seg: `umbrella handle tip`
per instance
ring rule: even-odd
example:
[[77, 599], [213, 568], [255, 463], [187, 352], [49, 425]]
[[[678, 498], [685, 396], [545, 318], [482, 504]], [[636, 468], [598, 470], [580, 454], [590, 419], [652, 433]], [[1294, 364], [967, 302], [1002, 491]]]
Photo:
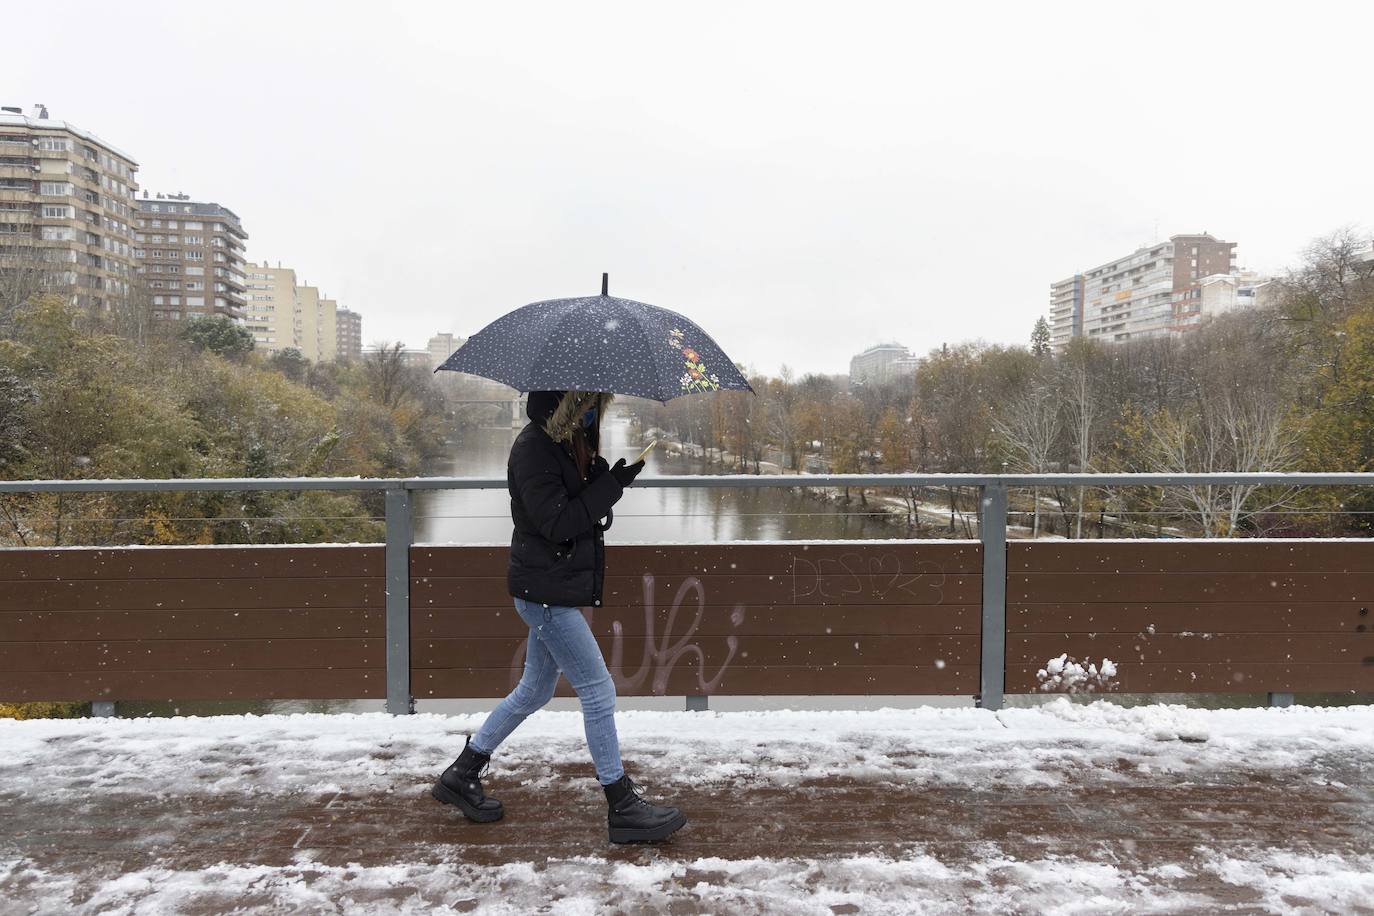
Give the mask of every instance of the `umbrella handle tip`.
[[608, 296], [608, 273], [603, 271], [601, 282], [601, 296]]

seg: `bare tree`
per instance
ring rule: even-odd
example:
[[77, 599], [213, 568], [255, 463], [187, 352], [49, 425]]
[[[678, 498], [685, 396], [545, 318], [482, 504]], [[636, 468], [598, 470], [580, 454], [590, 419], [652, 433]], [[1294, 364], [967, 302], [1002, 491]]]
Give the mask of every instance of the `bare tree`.
[[70, 271], [61, 269], [60, 258], [66, 256], [66, 251], [41, 247], [31, 233], [5, 232], [0, 234], [0, 339], [13, 337], [19, 309], [45, 294], [56, 294], [69, 301], [74, 287], [74, 279]]
[[424, 384], [423, 372], [406, 361], [404, 344], [400, 342], [379, 344], [375, 350], [365, 353], [362, 360], [363, 377], [379, 403], [389, 409], [395, 409], [409, 402], [420, 401]]
[[[1078, 473], [1090, 473], [1096, 452], [1099, 417], [1098, 395], [1086, 352], [1066, 368], [1062, 384], [1071, 459]], [[1076, 506], [1075, 537], [1081, 538], [1087, 488], [1079, 485]]]
[[[1049, 471], [1063, 431], [1063, 422], [1056, 392], [1047, 385], [1036, 385], [1008, 403], [994, 421], [994, 429], [1001, 439], [1015, 470], [1030, 473], [1043, 473]], [[1039, 536], [1041, 509], [1039, 487], [1034, 487], [1032, 537]]]
[[[1162, 473], [1242, 472], [1283, 471], [1295, 465], [1299, 451], [1297, 434], [1283, 422], [1281, 406], [1268, 390], [1253, 388], [1223, 388], [1204, 399], [1201, 407], [1179, 417], [1162, 410], [1151, 425], [1153, 461]], [[1167, 487], [1164, 491], [1167, 507], [1195, 521], [1207, 537], [1234, 537], [1245, 522], [1290, 504], [1297, 488], [1268, 488], [1252, 484]]]

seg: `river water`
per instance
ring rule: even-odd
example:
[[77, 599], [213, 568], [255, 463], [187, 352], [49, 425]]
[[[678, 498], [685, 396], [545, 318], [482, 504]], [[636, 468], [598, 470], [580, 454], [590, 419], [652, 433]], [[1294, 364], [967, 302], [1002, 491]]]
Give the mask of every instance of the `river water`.
[[[616, 506], [608, 543], [713, 543], [725, 540], [859, 539], [902, 537], [906, 528], [857, 503], [845, 504], [816, 499], [791, 488], [668, 488], [638, 489], [630, 487]], [[510, 543], [511, 527], [509, 496], [504, 486], [493, 490], [427, 491], [417, 495], [415, 510], [415, 539], [417, 543]], [[447, 466], [432, 471], [437, 476], [492, 477], [505, 479], [508, 452], [519, 429], [466, 428], [454, 442], [454, 456]], [[693, 475], [731, 472], [684, 455], [671, 455], [663, 442], [648, 455], [642, 476]], [[603, 454], [612, 465], [620, 456], [630, 461], [643, 446], [626, 417], [610, 416], [603, 428]]]

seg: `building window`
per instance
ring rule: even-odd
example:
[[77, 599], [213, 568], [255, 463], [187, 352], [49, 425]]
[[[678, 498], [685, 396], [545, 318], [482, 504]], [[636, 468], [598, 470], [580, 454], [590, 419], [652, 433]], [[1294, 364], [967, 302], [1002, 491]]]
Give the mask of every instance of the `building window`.
[[42, 208], [42, 215], [45, 218], [70, 219], [75, 219], [75, 212], [73, 207], [68, 205], [44, 205]]
[[186, 301], [186, 305], [189, 307], [204, 307], [204, 297], [187, 296]]
[[204, 260], [204, 255], [203, 251], [187, 250], [186, 255], [187, 260]]

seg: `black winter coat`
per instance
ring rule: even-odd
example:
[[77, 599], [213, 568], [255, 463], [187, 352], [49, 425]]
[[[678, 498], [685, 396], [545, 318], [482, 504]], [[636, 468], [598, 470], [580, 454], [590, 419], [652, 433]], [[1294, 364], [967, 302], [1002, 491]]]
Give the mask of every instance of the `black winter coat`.
[[576, 607], [601, 606], [604, 576], [604, 530], [610, 526], [612, 504], [619, 500], [624, 490], [600, 457], [595, 458], [586, 480], [581, 479], [569, 445], [550, 436], [564, 432], [572, 412], [565, 407], [554, 412], [559, 392], [531, 392], [527, 410], [532, 419], [518, 435], [510, 451], [507, 477], [514, 525], [508, 571], [508, 588], [510, 595], [545, 604]]

